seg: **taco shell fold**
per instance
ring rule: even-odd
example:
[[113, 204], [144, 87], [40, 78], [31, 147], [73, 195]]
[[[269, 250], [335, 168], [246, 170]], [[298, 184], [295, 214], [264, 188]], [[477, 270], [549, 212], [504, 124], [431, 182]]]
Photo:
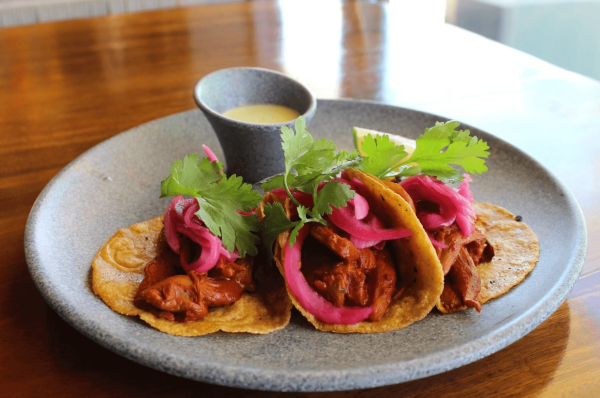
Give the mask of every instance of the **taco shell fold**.
[[[391, 252], [395, 259], [398, 285], [403, 290], [399, 297], [393, 299], [383, 317], [376, 321], [363, 321], [354, 325], [328, 324], [318, 320], [301, 306], [286, 282], [287, 291], [295, 307], [319, 330], [340, 333], [376, 333], [392, 331], [403, 328], [425, 317], [435, 305], [443, 289], [444, 279], [441, 265], [425, 231], [410, 206], [402, 197], [386, 187], [375, 178], [362, 172], [350, 169], [346, 171], [350, 178], [356, 178], [365, 184], [371, 196], [367, 198], [371, 210], [389, 227], [401, 227], [409, 229], [412, 233], [409, 237], [389, 242]], [[275, 260], [281, 273], [285, 278], [284, 265], [284, 248], [289, 236], [289, 230], [279, 235], [275, 248]]]

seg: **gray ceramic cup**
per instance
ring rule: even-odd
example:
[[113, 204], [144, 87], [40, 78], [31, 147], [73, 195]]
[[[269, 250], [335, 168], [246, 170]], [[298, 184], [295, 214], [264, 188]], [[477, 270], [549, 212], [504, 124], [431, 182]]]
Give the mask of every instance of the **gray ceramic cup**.
[[286, 106], [299, 112], [308, 124], [315, 114], [317, 101], [309, 89], [297, 81], [281, 73], [261, 68], [241, 67], [218, 70], [205, 76], [195, 85], [194, 96], [195, 102], [211, 124], [218, 138], [224, 152], [228, 175], [235, 174], [244, 178], [245, 182], [254, 183], [284, 171], [284, 158], [280, 135], [282, 126], [293, 126], [295, 119], [285, 123], [269, 124], [260, 124], [238, 121], [225, 116], [221, 113], [240, 106], [255, 104], [273, 104]]

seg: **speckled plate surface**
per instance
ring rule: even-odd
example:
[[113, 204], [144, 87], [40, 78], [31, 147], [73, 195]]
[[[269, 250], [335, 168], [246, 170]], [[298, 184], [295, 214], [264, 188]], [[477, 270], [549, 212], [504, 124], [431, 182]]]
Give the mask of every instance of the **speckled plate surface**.
[[[538, 163], [516, 148], [491, 135], [473, 128], [472, 132], [489, 142], [492, 155], [487, 162], [490, 171], [483, 176], [474, 176], [472, 187], [476, 201], [495, 203], [520, 216], [539, 236], [541, 254], [538, 265], [524, 282], [502, 297], [485, 304], [481, 315], [472, 310], [450, 315], [431, 314], [423, 320], [403, 330], [384, 334], [362, 335], [341, 335], [319, 332], [294, 311], [290, 325], [281, 331], [264, 336], [220, 333], [196, 338], [175, 337], [156, 331], [139, 320], [116, 314], [92, 293], [90, 282], [90, 262], [98, 248], [118, 229], [160, 215], [168, 201], [159, 199], [160, 181], [168, 175], [172, 161], [192, 151], [199, 152], [204, 143], [222, 158], [218, 142], [208, 123], [197, 109], [150, 122], [111, 138], [81, 155], [56, 176], [41, 193], [29, 216], [25, 236], [26, 254], [30, 272], [40, 292], [57, 313], [78, 330], [100, 344], [130, 359], [153, 368], [183, 377], [216, 384], [255, 389], [287, 391], [314, 391], [358, 389], [403, 382], [436, 374], [470, 363], [493, 353], [516, 341], [542, 323], [565, 299], [579, 275], [585, 255], [586, 235], [584, 220], [578, 205], [568, 190]], [[352, 125], [415, 137], [442, 118], [412, 110], [359, 101], [319, 101], [317, 113], [309, 129], [315, 136], [333, 139], [342, 148], [352, 148]]]

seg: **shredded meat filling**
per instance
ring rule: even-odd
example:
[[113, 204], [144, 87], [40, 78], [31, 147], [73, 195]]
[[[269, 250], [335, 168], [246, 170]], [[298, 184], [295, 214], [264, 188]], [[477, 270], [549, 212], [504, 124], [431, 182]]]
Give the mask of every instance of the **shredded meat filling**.
[[469, 237], [464, 237], [455, 224], [448, 227], [444, 226], [437, 229], [433, 234], [434, 239], [445, 244], [446, 248], [435, 248], [444, 271], [446, 283], [441, 298], [442, 305], [450, 311], [463, 305], [481, 311], [479, 300], [481, 288], [481, 282], [477, 268], [480, 262], [490, 261], [494, 255], [493, 246], [488, 242], [485, 230], [478, 225]]
[[481, 289], [481, 282], [477, 268], [465, 247], [462, 247], [459, 251], [457, 258], [448, 275], [453, 283], [452, 284], [460, 294], [465, 305], [470, 308], [475, 308], [479, 313], [481, 310], [481, 305], [478, 301]]
[[[256, 287], [252, 277], [253, 262], [252, 258], [239, 259], [234, 262], [221, 262], [207, 273], [199, 273], [192, 271], [187, 274], [178, 274], [181, 270], [179, 263], [179, 258], [166, 245], [156, 258], [146, 265], [145, 272], [145, 278], [140, 285], [134, 303], [138, 307], [152, 312], [156, 315], [170, 321], [191, 322], [199, 320], [208, 315], [209, 307], [233, 304], [240, 299], [244, 291], [254, 291]], [[190, 247], [194, 243], [182, 239], [182, 249], [190, 254], [201, 249]]]
[[436, 248], [436, 252], [441, 263], [445, 276], [449, 271], [456, 260], [462, 247], [467, 246], [470, 248], [469, 253], [481, 253], [473, 257], [473, 261], [478, 265], [487, 242], [485, 230], [477, 226], [474, 231], [468, 237], [464, 237], [455, 223], [450, 226], [443, 226], [437, 229], [433, 235], [435, 240], [445, 244], [448, 248]]
[[389, 306], [396, 287], [396, 272], [390, 254], [387, 250], [358, 249], [347, 239], [342, 237], [331, 228], [320, 225], [315, 225], [310, 229], [313, 240], [307, 239], [303, 248], [303, 272], [309, 284], [326, 299], [336, 306], [370, 306], [374, 308], [368, 320], [375, 321], [381, 318]]

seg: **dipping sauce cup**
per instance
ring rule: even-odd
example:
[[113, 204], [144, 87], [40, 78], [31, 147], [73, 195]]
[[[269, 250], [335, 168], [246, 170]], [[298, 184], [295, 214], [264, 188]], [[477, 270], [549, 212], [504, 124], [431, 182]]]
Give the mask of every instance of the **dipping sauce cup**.
[[235, 174], [244, 178], [245, 182], [254, 183], [284, 171], [284, 158], [280, 135], [282, 126], [292, 127], [296, 119], [283, 123], [263, 124], [240, 121], [224, 116], [224, 112], [241, 106], [257, 104], [270, 104], [286, 106], [295, 110], [303, 117], [308, 125], [316, 110], [316, 99], [309, 89], [297, 81], [281, 73], [267, 69], [247, 67], [241, 67], [218, 70], [205, 76], [195, 85], [194, 96], [195, 102], [207, 118], [216, 133], [224, 153], [227, 175]]

